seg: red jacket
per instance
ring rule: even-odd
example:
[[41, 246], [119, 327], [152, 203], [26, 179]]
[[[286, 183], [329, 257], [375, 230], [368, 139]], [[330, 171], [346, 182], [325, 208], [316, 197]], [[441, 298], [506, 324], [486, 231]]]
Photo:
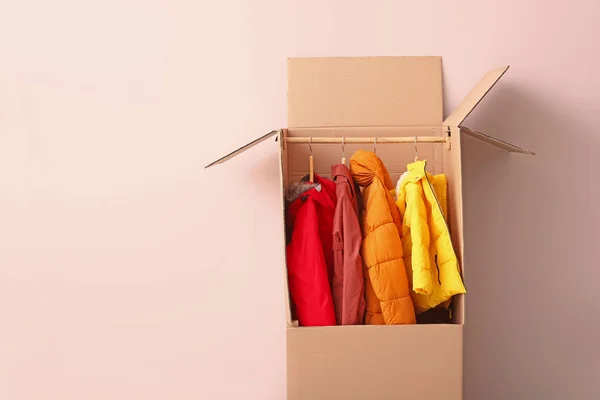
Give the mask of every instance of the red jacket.
[[357, 202], [360, 195], [360, 190], [354, 183], [347, 165], [342, 164], [332, 165], [332, 176], [336, 185], [337, 203], [334, 216], [333, 237], [334, 267], [332, 291], [336, 317], [338, 325], [355, 325], [362, 324], [365, 310], [363, 265], [360, 253], [362, 238], [362, 233], [360, 228]]
[[286, 195], [288, 202], [286, 219], [287, 225], [291, 230], [291, 239], [286, 249], [289, 289], [299, 324], [303, 326], [324, 326], [336, 324], [331, 288], [331, 283], [333, 276], [333, 257], [332, 242], [333, 220], [336, 200], [335, 185], [332, 181], [322, 178], [317, 175], [313, 184], [306, 182], [295, 183], [288, 190]]

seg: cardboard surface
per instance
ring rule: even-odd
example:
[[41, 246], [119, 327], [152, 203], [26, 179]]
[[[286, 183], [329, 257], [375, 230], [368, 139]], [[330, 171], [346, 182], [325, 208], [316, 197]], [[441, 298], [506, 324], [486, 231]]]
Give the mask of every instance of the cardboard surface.
[[308, 327], [287, 328], [287, 348], [288, 400], [396, 400], [401, 399], [414, 400], [462, 400], [462, 339], [463, 327], [459, 325], [412, 325], [408, 326], [346, 326], [309, 328]]
[[443, 118], [442, 95], [442, 63], [440, 57], [364, 57], [348, 58], [292, 58], [288, 60], [288, 127], [330, 127], [423, 126], [440, 125]]
[[[462, 160], [462, 147], [460, 129], [459, 127], [451, 127], [451, 139], [452, 141], [451, 150], [444, 152], [443, 165], [443, 170], [447, 177], [448, 187], [448, 215], [446, 218], [451, 235], [454, 250], [459, 262], [459, 266], [464, 280], [465, 273], [464, 250], [463, 211]], [[465, 295], [455, 295], [452, 300], [452, 312], [453, 322], [459, 324], [464, 324], [465, 318]], [[468, 293], [468, 285], [464, 282]]]

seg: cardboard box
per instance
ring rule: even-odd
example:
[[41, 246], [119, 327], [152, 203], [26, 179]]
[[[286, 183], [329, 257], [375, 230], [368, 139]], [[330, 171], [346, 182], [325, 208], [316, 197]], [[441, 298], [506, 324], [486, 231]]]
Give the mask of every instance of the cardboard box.
[[[285, 205], [284, 190], [290, 182], [297, 181], [308, 172], [308, 157], [314, 155], [316, 173], [329, 178], [331, 165], [340, 162], [342, 155], [341, 140], [345, 142], [344, 155], [349, 158], [357, 148], [374, 149], [386, 165], [395, 183], [418, 151], [419, 159], [427, 159], [428, 171], [433, 174], [446, 173], [448, 182], [448, 221], [453, 242], [463, 273], [469, 270], [464, 264], [461, 137], [468, 135], [510, 152], [534, 154], [514, 145], [461, 126], [463, 121], [509, 68], [503, 67], [487, 73], [454, 111], [443, 120], [442, 89], [442, 61], [440, 57], [371, 57], [367, 58], [298, 58], [288, 60], [288, 128], [271, 132], [219, 159], [207, 167], [226, 161], [275, 135], [279, 144], [282, 205]], [[287, 370], [288, 400], [440, 399], [449, 400], [462, 399], [463, 343], [463, 325], [465, 321], [465, 296], [455, 296], [452, 303], [452, 324], [434, 325], [301, 327], [291, 317], [288, 293], [287, 316]], [[282, 244], [285, 241], [284, 217], [282, 223]], [[405, 143], [389, 143], [402, 136]]]

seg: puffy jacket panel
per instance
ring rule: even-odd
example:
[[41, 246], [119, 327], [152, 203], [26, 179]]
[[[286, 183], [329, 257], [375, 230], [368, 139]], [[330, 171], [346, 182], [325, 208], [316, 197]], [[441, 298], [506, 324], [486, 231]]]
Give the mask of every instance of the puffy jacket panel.
[[457, 258], [452, 245], [450, 234], [445, 219], [447, 207], [446, 175], [435, 175], [426, 174], [426, 161], [419, 161], [408, 165], [408, 173], [401, 178], [397, 185], [397, 205], [402, 217], [402, 234], [404, 254], [404, 260], [407, 270], [413, 302], [418, 314], [442, 304], [447, 306], [452, 296], [466, 292], [461, 277]]
[[400, 214], [389, 191], [394, 188], [389, 175], [381, 160], [373, 153], [359, 150], [352, 157], [350, 163], [352, 175], [359, 185], [365, 187], [363, 194], [364, 210], [362, 219], [363, 239], [361, 249], [365, 270], [366, 315], [365, 324], [411, 324], [416, 322], [405, 269], [403, 259], [402, 243], [398, 229], [401, 225]]

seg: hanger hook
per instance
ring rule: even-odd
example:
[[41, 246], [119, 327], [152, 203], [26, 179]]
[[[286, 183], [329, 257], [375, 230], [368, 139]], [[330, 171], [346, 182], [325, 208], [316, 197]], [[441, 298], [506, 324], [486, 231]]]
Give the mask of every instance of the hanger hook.
[[418, 155], [417, 140], [417, 136], [415, 136], [414, 139], [414, 144], [415, 154], [418, 159]]
[[312, 137], [309, 137], [309, 147], [310, 153], [312, 156]]
[[377, 137], [374, 137], [373, 153], [376, 154], [376, 153]]
[[345, 137], [342, 137], [342, 158], [345, 158]]

